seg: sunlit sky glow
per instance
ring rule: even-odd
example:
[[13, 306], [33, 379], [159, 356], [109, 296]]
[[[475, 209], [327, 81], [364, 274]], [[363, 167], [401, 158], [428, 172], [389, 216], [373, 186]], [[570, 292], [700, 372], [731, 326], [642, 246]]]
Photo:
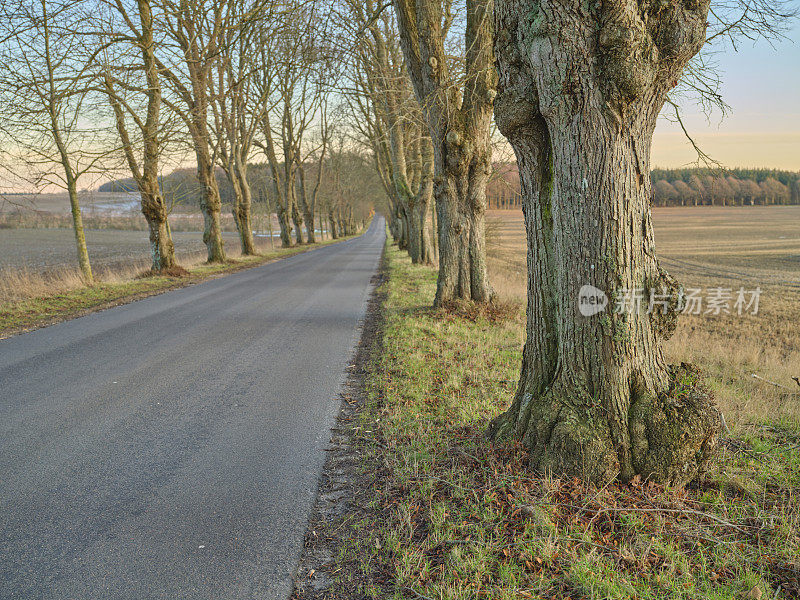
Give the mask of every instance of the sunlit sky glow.
[[[724, 99], [731, 107], [730, 113], [723, 118], [716, 112], [709, 119], [693, 104], [685, 104], [683, 108], [684, 122], [703, 150], [727, 167], [768, 167], [800, 171], [800, 26], [796, 25], [787, 34], [788, 39], [770, 43], [763, 41], [743, 43], [737, 52], [729, 48], [715, 56], [722, 71], [722, 91]], [[660, 167], [679, 167], [695, 162], [696, 154], [677, 125], [662, 120], [656, 131], [652, 151], [652, 165]]]

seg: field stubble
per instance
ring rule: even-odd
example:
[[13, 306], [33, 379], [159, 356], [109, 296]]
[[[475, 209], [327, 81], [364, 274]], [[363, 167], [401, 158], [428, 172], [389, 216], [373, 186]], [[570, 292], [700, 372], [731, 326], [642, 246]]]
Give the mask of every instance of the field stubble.
[[[521, 214], [492, 212], [489, 222], [490, 276], [502, 298], [517, 302], [518, 310], [498, 316], [492, 312], [430, 308], [436, 281], [436, 270], [412, 265], [406, 254], [391, 246], [387, 247], [383, 347], [367, 377], [367, 402], [351, 429], [351, 439], [365, 472], [358, 485], [369, 490], [368, 498], [350, 498], [356, 508], [312, 533], [324, 537], [346, 528], [354, 529], [329, 565], [322, 565], [342, 598], [503, 599], [536, 598], [583, 600], [759, 600], [800, 598], [800, 517], [797, 499], [800, 492], [800, 422], [797, 418], [797, 398], [785, 378], [798, 365], [792, 339], [798, 325], [786, 316], [796, 314], [798, 295], [784, 293], [795, 272], [772, 267], [785, 259], [785, 248], [760, 261], [734, 265], [752, 278], [719, 280], [719, 263], [708, 250], [702, 262], [702, 244], [727, 236], [711, 220], [696, 234], [681, 231], [677, 213], [655, 215], [662, 256], [691, 260], [714, 275], [675, 270], [687, 285], [739, 287], [775, 274], [758, 315], [745, 318], [687, 317], [667, 349], [671, 360], [693, 360], [705, 369], [732, 427], [710, 469], [683, 491], [643, 481], [594, 487], [576, 478], [530, 471], [525, 448], [515, 442], [492, 444], [485, 436], [487, 423], [509, 405], [518, 379], [524, 330], [525, 248]], [[774, 227], [785, 226], [786, 213], [773, 217], [765, 213], [760, 229], [748, 230], [752, 243], [770, 235]], [[786, 386], [787, 390], [749, 377], [751, 371]], [[735, 251], [748, 255], [747, 237]], [[798, 240], [787, 235], [785, 243], [793, 249]]]
[[[704, 369], [730, 427], [744, 426], [753, 418], [800, 417], [800, 386], [792, 379], [800, 374], [800, 207], [713, 207], [653, 208], [657, 251], [663, 266], [686, 288], [709, 290], [715, 288], [732, 289], [734, 295], [741, 288], [762, 291], [757, 314], [719, 314], [681, 315], [676, 332], [665, 345], [666, 356], [672, 363], [691, 362]], [[487, 228], [490, 278], [500, 296], [524, 303], [526, 289], [526, 245], [522, 212], [493, 210], [488, 213]]]

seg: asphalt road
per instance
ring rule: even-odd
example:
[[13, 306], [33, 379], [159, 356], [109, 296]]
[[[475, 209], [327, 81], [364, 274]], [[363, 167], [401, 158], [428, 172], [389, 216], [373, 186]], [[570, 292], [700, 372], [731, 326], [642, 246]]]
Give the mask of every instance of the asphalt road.
[[363, 236], [259, 267], [0, 341], [0, 597], [4, 599], [264, 599], [287, 598], [324, 459], [324, 452], [339, 406], [338, 397], [384, 241], [384, 221], [377, 217]]

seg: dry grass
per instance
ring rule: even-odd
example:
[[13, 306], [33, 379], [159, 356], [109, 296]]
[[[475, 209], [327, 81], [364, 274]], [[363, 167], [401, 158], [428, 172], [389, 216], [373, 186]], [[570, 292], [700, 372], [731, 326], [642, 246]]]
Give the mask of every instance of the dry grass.
[[[462, 310], [438, 311], [429, 308], [435, 289], [436, 271], [412, 265], [406, 254], [390, 246], [386, 255], [388, 278], [385, 284], [383, 347], [367, 375], [368, 404], [352, 426], [369, 485], [366, 514], [381, 516], [373, 520], [347, 512], [330, 527], [354, 527], [355, 533], [324, 568], [337, 588], [325, 597], [458, 600], [533, 598], [587, 600], [787, 600], [800, 598], [800, 455], [800, 420], [769, 418], [755, 396], [738, 408], [742, 424], [721, 440], [721, 450], [706, 473], [684, 490], [665, 489], [651, 482], [615, 483], [598, 488], [576, 479], [531, 471], [525, 449], [515, 443], [492, 444], [485, 435], [487, 422], [506, 408], [513, 395], [521, 361], [523, 319], [499, 319]], [[726, 330], [745, 340], [752, 327], [716, 321], [716, 330], [700, 319], [695, 325], [723, 347], [702, 360], [709, 366], [716, 359], [725, 367], [787, 359], [780, 339], [752, 341], [734, 352]], [[523, 246], [519, 233], [493, 245], [492, 278], [511, 291], [520, 289], [511, 260], [498, 262], [497, 248]], [[689, 327], [686, 341], [675, 341], [684, 352], [696, 342]], [[782, 327], [774, 313], [766, 329]]]
[[[40, 272], [24, 267], [0, 269], [0, 305], [29, 299], [68, 293], [85, 287], [85, 282], [78, 267], [64, 267]], [[149, 270], [149, 261], [137, 260], [126, 264], [100, 269], [94, 272], [95, 284], [117, 284], [133, 280]], [[201, 253], [192, 253], [179, 256], [180, 265], [185, 268], [196, 267], [204, 262], [205, 256]]]
[[[679, 321], [678, 328], [664, 349], [671, 362], [692, 362], [704, 369], [730, 427], [739, 427], [755, 418], [800, 417], [800, 388], [792, 378], [800, 376], [800, 351], [797, 344], [800, 330], [800, 207], [720, 207], [654, 208], [653, 215], [659, 254], [664, 265], [687, 288], [763, 289], [758, 315], [685, 315]], [[491, 210], [487, 222], [487, 242], [491, 282], [502, 298], [524, 301], [526, 293], [526, 251], [523, 217], [520, 211]]]

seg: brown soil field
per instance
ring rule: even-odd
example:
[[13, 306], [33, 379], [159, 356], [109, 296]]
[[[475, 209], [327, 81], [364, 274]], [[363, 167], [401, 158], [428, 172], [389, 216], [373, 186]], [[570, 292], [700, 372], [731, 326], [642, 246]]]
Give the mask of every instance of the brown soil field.
[[[45, 272], [58, 268], [75, 266], [77, 262], [74, 233], [69, 229], [9, 229], [0, 231], [0, 269], [23, 269], [33, 272]], [[89, 254], [93, 268], [113, 268], [132, 261], [146, 261], [150, 253], [148, 231], [127, 230], [87, 230], [86, 235]], [[172, 232], [177, 253], [184, 255], [203, 252], [202, 231], [192, 232]], [[239, 244], [237, 233], [224, 232], [223, 236], [227, 249], [237, 249]], [[269, 242], [259, 237], [259, 244], [262, 248], [269, 247]]]
[[[792, 379], [800, 374], [800, 206], [778, 206], [774, 207], [711, 207], [653, 208], [653, 216], [657, 247], [663, 266], [687, 288], [699, 288], [705, 292], [715, 287], [736, 290], [762, 290], [757, 314], [716, 314], [682, 315], [677, 331], [666, 344], [665, 351], [671, 362], [691, 362], [703, 367], [731, 426], [746, 422], [756, 415], [763, 417], [800, 416], [800, 386]], [[501, 297], [524, 302], [526, 281], [526, 252], [523, 215], [520, 211], [490, 210], [487, 219], [487, 242], [491, 280]]]

